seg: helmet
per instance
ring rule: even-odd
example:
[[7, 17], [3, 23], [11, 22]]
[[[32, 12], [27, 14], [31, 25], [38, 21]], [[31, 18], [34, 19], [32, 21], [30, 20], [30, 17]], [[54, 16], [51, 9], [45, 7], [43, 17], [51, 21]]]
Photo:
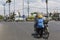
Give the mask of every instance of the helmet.
[[43, 18], [43, 16], [44, 15], [40, 14], [39, 13], [38, 18]]

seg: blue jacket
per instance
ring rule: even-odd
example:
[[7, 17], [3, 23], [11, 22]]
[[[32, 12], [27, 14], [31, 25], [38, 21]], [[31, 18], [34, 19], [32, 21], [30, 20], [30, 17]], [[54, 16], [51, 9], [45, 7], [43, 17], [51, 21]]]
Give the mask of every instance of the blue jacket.
[[40, 18], [42, 19], [37, 19], [37, 28], [44, 28], [44, 19]]

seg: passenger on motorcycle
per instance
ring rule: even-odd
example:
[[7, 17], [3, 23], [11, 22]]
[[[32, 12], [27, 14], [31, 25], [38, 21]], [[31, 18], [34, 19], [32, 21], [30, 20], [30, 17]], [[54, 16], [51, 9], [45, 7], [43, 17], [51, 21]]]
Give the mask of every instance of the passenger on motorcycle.
[[43, 18], [44, 20], [44, 24], [45, 28], [49, 33], [48, 27], [48, 23], [49, 21], [47, 17], [45, 16]]

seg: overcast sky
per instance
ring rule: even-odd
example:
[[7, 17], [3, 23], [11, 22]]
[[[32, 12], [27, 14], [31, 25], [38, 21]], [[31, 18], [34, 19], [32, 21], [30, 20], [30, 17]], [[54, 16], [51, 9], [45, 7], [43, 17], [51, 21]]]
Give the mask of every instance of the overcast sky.
[[[46, 8], [45, 4], [46, 6], [45, 1], [46, 0], [29, 0], [29, 5], [30, 9], [29, 11], [31, 12], [29, 13], [34, 12], [36, 11], [37, 12], [42, 12], [46, 13], [46, 9], [44, 8]], [[60, 10], [60, 0], [48, 0], [48, 2], [49, 12], [53, 12], [53, 11], [58, 9], [58, 13]], [[22, 3], [23, 5], [23, 0], [15, 0], [15, 11], [17, 12], [18, 9], [21, 13], [22, 15], [23, 13], [23, 7]], [[2, 14], [3, 15], [4, 13], [3, 8], [4, 10], [3, 5], [4, 4], [6, 0], [0, 0], [0, 14]], [[28, 0], [24, 0], [24, 14], [27, 14], [27, 2]], [[13, 12], [14, 8], [14, 0], [10, 0], [12, 1], [11, 4], [11, 12]], [[9, 11], [8, 5], [7, 3], [5, 7], [6, 9], [6, 14], [8, 14], [8, 9]]]

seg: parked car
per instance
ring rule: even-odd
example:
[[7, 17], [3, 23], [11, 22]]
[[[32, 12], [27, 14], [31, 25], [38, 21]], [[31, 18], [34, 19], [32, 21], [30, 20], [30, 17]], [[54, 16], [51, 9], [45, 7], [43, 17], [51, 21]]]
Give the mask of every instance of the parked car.
[[24, 21], [25, 19], [25, 18], [17, 16], [16, 15], [15, 20], [16, 22], [20, 21]]

